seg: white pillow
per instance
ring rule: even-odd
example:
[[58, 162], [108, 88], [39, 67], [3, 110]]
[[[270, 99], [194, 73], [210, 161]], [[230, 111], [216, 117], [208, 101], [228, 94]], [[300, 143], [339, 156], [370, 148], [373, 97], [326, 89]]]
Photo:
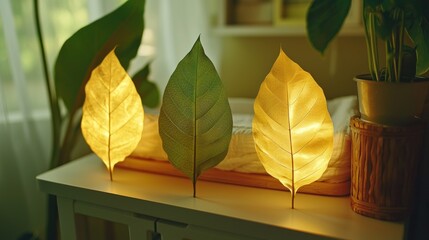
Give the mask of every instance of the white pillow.
[[[215, 167], [222, 170], [249, 173], [267, 174], [259, 160], [255, 151], [252, 133], [253, 105], [253, 99], [241, 99], [231, 99], [230, 103], [233, 113], [233, 133], [230, 144], [228, 153], [225, 159]], [[333, 153], [328, 168], [319, 181], [324, 181], [333, 183], [340, 182], [344, 182], [350, 180], [350, 138], [348, 134], [349, 119], [355, 113], [356, 100], [356, 96], [347, 96], [328, 101], [328, 111], [330, 112], [334, 127], [334, 146]], [[150, 114], [146, 114], [142, 139], [138, 146], [131, 156], [137, 158], [168, 161], [168, 157], [162, 147], [162, 143], [158, 131], [158, 115]]]

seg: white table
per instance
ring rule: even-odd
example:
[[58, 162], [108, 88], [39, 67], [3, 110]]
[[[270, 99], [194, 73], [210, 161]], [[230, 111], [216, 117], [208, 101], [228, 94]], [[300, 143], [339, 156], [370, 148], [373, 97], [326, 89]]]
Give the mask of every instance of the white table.
[[101, 161], [94, 154], [37, 176], [40, 190], [57, 196], [62, 239], [75, 239], [76, 235], [75, 231], [74, 214], [78, 213], [128, 225], [131, 239], [150, 239], [155, 231], [163, 240], [178, 239], [282, 239], [320, 239], [329, 238], [352, 239], [402, 239], [403, 231], [403, 224], [376, 220], [359, 215], [351, 211], [349, 197], [329, 197], [297, 193], [295, 200], [295, 209], [290, 208], [290, 193], [288, 192], [201, 181], [197, 182], [197, 198], [192, 198], [192, 182], [188, 179], [152, 174], [117, 168], [113, 172], [113, 181], [109, 181], [109, 174]]

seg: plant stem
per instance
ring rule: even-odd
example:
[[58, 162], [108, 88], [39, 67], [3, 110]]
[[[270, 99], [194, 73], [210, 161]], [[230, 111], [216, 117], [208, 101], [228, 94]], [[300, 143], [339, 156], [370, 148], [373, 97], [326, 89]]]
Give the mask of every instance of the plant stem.
[[64, 164], [70, 161], [70, 156], [75, 136], [76, 129], [74, 128], [74, 124], [73, 124], [75, 116], [75, 111], [72, 111], [69, 116], [69, 118], [67, 122], [67, 125], [63, 139], [62, 144], [60, 147], [60, 149], [57, 161], [57, 166], [63, 165]]
[[295, 195], [294, 191], [291, 190], [291, 209], [294, 209], [294, 205]]
[[402, 50], [404, 39], [404, 12], [402, 9], [398, 9], [395, 13], [395, 21], [398, 20], [399, 25], [394, 27], [395, 28], [392, 34], [393, 40], [393, 46], [395, 49], [395, 77], [396, 82], [400, 82], [401, 81], [402, 57]]
[[[55, 89], [51, 81], [48, 69], [47, 57], [46, 56], [44, 44], [42, 31], [40, 21], [39, 9], [39, 5], [38, 0], [34, 0], [33, 2], [35, 22], [36, 24], [37, 37], [39, 44], [42, 60], [43, 71], [45, 79], [48, 95], [50, 108], [52, 125], [52, 147], [50, 167], [51, 168], [55, 167], [54, 163], [55, 163], [59, 156], [61, 117], [58, 101]], [[57, 212], [56, 197], [52, 195], [48, 195], [48, 208], [46, 232], [46, 239], [56, 239], [58, 235], [57, 230], [57, 216]]]
[[193, 183], [193, 198], [196, 198], [196, 180], [194, 180]]
[[393, 59], [394, 59], [392, 51], [392, 36], [388, 36], [390, 37], [385, 40], [386, 64], [386, 66], [385, 81], [392, 82], [395, 76], [393, 69]]
[[48, 69], [47, 57], [46, 56], [43, 38], [41, 26], [40, 22], [39, 7], [38, 0], [34, 0], [34, 10], [38, 40], [41, 53], [43, 70], [46, 85], [47, 89], [50, 107], [52, 122], [52, 149], [51, 160], [58, 157], [58, 153], [60, 142], [60, 135], [61, 117], [58, 102], [58, 100], [55, 89], [51, 81], [50, 76]]
[[403, 51], [404, 39], [405, 19], [404, 12], [402, 9], [397, 13], [399, 14], [398, 19], [399, 17], [399, 25], [397, 31], [395, 31], [397, 34], [397, 39], [396, 43], [397, 55], [395, 56], [397, 61], [397, 73], [398, 79], [396, 80], [400, 82], [402, 73], [401, 74], [402, 67], [402, 63], [403, 57], [402, 59]]
[[402, 54], [404, 31], [404, 11], [398, 8], [393, 11], [390, 21], [398, 24], [392, 27], [390, 34], [385, 43], [386, 49], [386, 63], [387, 73], [386, 79], [392, 82], [400, 82], [401, 77]]
[[375, 14], [372, 9], [366, 9], [365, 7], [364, 21], [366, 36], [367, 49], [369, 69], [373, 80], [378, 81], [380, 80], [379, 73], [378, 74], [379, 65], [379, 61], [377, 47], [377, 39], [375, 23]]

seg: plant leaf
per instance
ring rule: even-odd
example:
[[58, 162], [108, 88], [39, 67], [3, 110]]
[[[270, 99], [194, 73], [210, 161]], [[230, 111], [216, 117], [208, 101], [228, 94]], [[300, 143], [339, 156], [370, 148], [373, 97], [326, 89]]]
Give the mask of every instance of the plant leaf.
[[307, 31], [309, 39], [314, 48], [320, 52], [323, 53], [328, 45], [337, 34], [340, 30], [349, 11], [351, 4], [351, 0], [314, 0], [311, 4], [307, 13], [306, 19], [307, 25]]
[[150, 108], [154, 108], [158, 106], [159, 105], [160, 95], [159, 90], [156, 84], [150, 81], [149, 81], [148, 77], [150, 72], [149, 69], [149, 63], [132, 77], [133, 81], [136, 86], [138, 92], [142, 99], [142, 104]]
[[423, 16], [417, 19], [421, 21], [416, 22], [407, 28], [407, 30], [413, 41], [416, 46], [417, 56], [417, 61], [416, 72], [419, 76], [429, 71], [429, 40], [428, 42], [429, 36], [429, 21]]
[[287, 57], [282, 49], [270, 72], [262, 83], [254, 104], [253, 133], [256, 151], [261, 162], [269, 174], [276, 178], [292, 192], [292, 208], [294, 208], [294, 197], [298, 189], [302, 186], [313, 182], [320, 178], [326, 169], [333, 150], [333, 125], [328, 111], [325, 97], [322, 90], [313, 79], [310, 74], [306, 72], [297, 64]]
[[83, 108], [81, 127], [83, 136], [90, 147], [102, 160], [109, 170], [111, 180], [113, 169], [115, 164], [121, 161], [135, 149], [140, 140], [143, 126], [144, 113], [140, 97], [131, 79], [121, 65], [113, 49], [105, 58], [99, 66], [94, 69], [88, 82], [85, 88], [86, 96]]
[[232, 115], [225, 90], [213, 64], [205, 54], [199, 38], [198, 38], [192, 49], [180, 62], [170, 78], [165, 90], [159, 118], [159, 132], [163, 143], [163, 147], [168, 156], [170, 162], [193, 181], [194, 191], [194, 198], [196, 194], [196, 181], [201, 172], [214, 166], [224, 159], [227, 153], [232, 133]]
[[83, 104], [84, 96], [83, 88], [88, 80], [93, 69], [100, 64], [103, 58], [108, 54], [110, 50], [117, 46], [116, 51], [118, 57], [125, 69], [127, 69], [130, 61], [136, 56], [142, 37], [144, 22], [143, 23], [144, 0], [129, 0], [116, 10], [94, 22], [80, 29], [74, 34], [63, 44], [56, 61], [54, 70], [56, 91], [63, 100], [65, 105], [69, 111], [73, 108], [77, 109]]

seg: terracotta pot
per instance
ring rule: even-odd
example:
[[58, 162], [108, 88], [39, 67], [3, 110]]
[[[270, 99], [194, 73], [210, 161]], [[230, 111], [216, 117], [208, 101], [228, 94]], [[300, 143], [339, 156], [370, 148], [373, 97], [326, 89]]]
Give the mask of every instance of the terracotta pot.
[[410, 124], [415, 122], [422, 116], [425, 100], [428, 94], [429, 84], [429, 79], [418, 78], [419, 81], [411, 82], [406, 82], [396, 83], [372, 81], [370, 75], [360, 75], [353, 78], [357, 83], [359, 107], [359, 111], [361, 115], [361, 120], [384, 125], [390, 125], [401, 126]]

